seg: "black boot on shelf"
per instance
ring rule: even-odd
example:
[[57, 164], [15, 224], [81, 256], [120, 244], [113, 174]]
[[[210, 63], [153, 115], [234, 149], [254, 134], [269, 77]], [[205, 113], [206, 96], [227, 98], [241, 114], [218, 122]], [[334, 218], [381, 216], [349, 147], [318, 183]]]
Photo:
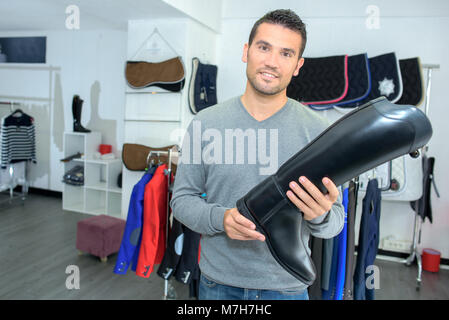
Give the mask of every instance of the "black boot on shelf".
[[80, 132], [87, 133], [91, 132], [91, 130], [84, 128], [81, 124], [81, 117], [82, 105], [84, 101], [77, 95], [76, 94], [73, 98], [72, 104], [73, 122], [73, 131], [76, 132]]

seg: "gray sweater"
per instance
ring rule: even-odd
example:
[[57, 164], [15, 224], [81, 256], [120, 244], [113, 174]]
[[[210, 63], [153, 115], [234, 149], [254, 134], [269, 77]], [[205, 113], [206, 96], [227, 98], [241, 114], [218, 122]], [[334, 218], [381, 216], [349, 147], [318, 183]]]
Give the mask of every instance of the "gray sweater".
[[[244, 107], [239, 96], [203, 110], [196, 115], [188, 127], [182, 146], [182, 157], [177, 169], [171, 205], [175, 218], [192, 230], [201, 234], [201, 247], [200, 270], [204, 276], [221, 284], [252, 289], [289, 290], [300, 290], [308, 287], [282, 268], [272, 256], [265, 242], [256, 240], [244, 241], [230, 239], [224, 231], [223, 220], [225, 211], [236, 206], [236, 201], [269, 175], [275, 173], [280, 166], [322, 132], [330, 123], [309, 108], [291, 99], [277, 112], [269, 118], [259, 122], [250, 115]], [[330, 238], [335, 236], [342, 230], [344, 222], [344, 211], [340, 196], [331, 211], [318, 218], [306, 222], [300, 235], [304, 243], [308, 243], [310, 234], [322, 238]]]

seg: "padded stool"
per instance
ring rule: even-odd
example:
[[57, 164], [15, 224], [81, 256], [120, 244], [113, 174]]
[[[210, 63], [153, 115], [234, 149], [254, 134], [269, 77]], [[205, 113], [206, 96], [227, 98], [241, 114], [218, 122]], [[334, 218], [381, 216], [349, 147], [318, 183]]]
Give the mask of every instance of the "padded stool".
[[102, 262], [106, 262], [108, 255], [115, 253], [119, 251], [124, 230], [126, 222], [124, 220], [104, 215], [99, 215], [82, 220], [77, 222], [77, 230], [76, 247], [79, 251], [79, 255], [85, 252], [100, 257]]

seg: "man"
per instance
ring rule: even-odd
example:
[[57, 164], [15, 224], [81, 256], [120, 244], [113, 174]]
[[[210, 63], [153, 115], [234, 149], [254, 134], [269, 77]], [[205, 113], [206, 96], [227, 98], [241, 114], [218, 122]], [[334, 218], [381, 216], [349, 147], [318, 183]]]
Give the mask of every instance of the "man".
[[[236, 209], [236, 201], [263, 180], [325, 129], [330, 124], [308, 108], [286, 96], [286, 89], [292, 77], [298, 75], [304, 62], [302, 55], [306, 42], [306, 29], [300, 18], [290, 10], [277, 10], [267, 14], [256, 22], [251, 32], [248, 44], [244, 45], [242, 61], [247, 63], [247, 85], [243, 95], [208, 108], [198, 113], [189, 126], [183, 144], [181, 163], [178, 167], [171, 204], [176, 219], [201, 235], [201, 253], [200, 266], [201, 274], [199, 299], [308, 299], [307, 286], [295, 278], [280, 266], [270, 253], [263, 235], [255, 230], [255, 225]], [[329, 192], [324, 196], [306, 177], [298, 177], [298, 181], [292, 181], [286, 195], [299, 210], [306, 222], [300, 236], [306, 244], [310, 235], [323, 238], [335, 237], [343, 228], [344, 214], [339, 190], [329, 178], [322, 179]]]

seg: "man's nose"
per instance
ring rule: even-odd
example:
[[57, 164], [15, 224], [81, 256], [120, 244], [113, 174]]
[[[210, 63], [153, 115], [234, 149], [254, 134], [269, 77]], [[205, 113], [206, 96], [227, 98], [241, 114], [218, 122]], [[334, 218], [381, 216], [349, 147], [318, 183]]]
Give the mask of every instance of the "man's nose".
[[278, 69], [278, 56], [273, 50], [266, 55], [265, 64], [268, 67], [272, 69]]

